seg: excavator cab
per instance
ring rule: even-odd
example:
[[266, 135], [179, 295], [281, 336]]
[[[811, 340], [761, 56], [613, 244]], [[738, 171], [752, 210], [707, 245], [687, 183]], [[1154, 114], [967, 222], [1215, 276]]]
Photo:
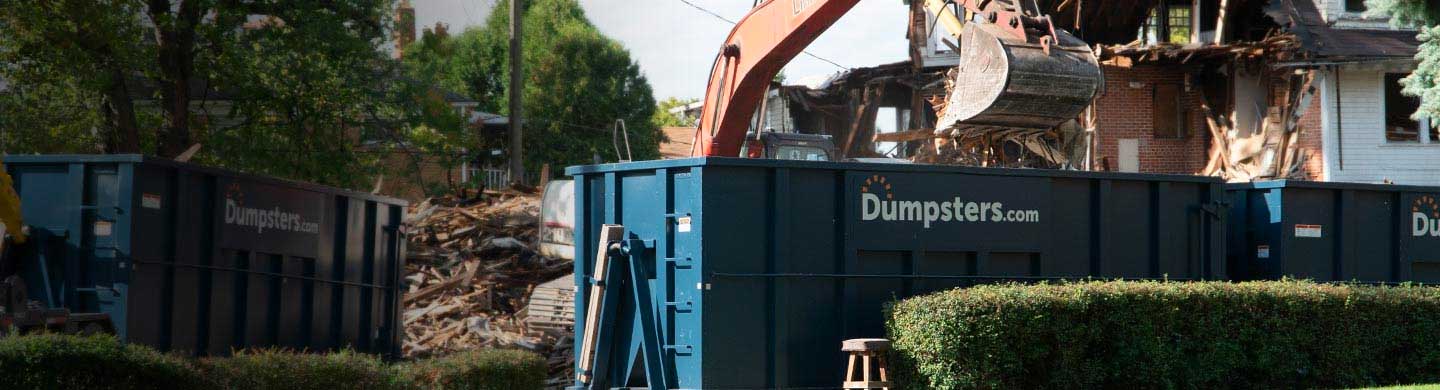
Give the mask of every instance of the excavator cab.
[[767, 131], [758, 134], [752, 130], [746, 137], [747, 141], [742, 145], [741, 156], [752, 158], [813, 161], [832, 161], [836, 159], [838, 152], [830, 136], [814, 134], [786, 133]]

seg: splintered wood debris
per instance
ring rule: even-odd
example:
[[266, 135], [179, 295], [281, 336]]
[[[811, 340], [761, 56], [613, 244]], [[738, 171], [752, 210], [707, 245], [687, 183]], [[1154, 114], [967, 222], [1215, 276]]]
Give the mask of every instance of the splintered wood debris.
[[[565, 322], [565, 311], [559, 307], [573, 302], [572, 261], [545, 258], [533, 250], [537, 235], [540, 195], [506, 190], [485, 192], [481, 200], [463, 200], [451, 198], [429, 199], [411, 207], [405, 221], [410, 230], [406, 271], [407, 292], [403, 298], [404, 310], [402, 319], [406, 335], [402, 353], [407, 357], [424, 357], [480, 348], [516, 348], [534, 351], [550, 358], [552, 377], [566, 378], [573, 359], [569, 340], [573, 323], [573, 308], [568, 312], [570, 324]], [[544, 314], [535, 321], [527, 321], [526, 312]], [[527, 302], [533, 292], [538, 293], [537, 302]]]

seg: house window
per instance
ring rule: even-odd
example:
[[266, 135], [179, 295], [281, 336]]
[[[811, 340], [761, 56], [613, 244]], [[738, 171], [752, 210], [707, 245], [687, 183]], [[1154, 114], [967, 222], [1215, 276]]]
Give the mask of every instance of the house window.
[[1190, 42], [1192, 21], [1191, 9], [1189, 5], [1171, 4], [1168, 9], [1168, 17], [1169, 35], [1168, 34], [1169, 42], [1183, 44]]
[[1407, 74], [1395, 73], [1387, 73], [1384, 77], [1385, 133], [1386, 141], [1393, 143], [1429, 143], [1433, 141], [1438, 141], [1435, 128], [1428, 121], [1420, 122], [1411, 119], [1410, 115], [1417, 111], [1419, 107], [1419, 98], [1403, 95], [1401, 91], [1402, 87], [1399, 81]]
[[1352, 12], [1356, 13], [1365, 12], [1367, 9], [1364, 3], [1365, 0], [1345, 0], [1345, 12]]
[[1181, 86], [1177, 84], [1155, 84], [1152, 91], [1152, 129], [1154, 138], [1182, 138], [1187, 136], [1189, 132], [1188, 110], [1184, 109]]
[[1143, 41], [1148, 44], [1165, 43], [1185, 44], [1190, 42], [1193, 23], [1191, 5], [1188, 1], [1184, 3], [1160, 4], [1151, 9], [1148, 17], [1141, 28], [1140, 34]]

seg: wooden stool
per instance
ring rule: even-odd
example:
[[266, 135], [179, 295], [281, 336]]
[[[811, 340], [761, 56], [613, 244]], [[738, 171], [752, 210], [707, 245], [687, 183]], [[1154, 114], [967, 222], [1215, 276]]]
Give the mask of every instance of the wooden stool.
[[[846, 377], [842, 389], [888, 389], [891, 384], [887, 378], [886, 356], [890, 348], [891, 341], [885, 339], [850, 339], [842, 342], [842, 352], [849, 352], [849, 356]], [[878, 360], [876, 366], [879, 377], [879, 381], [871, 381], [871, 363], [872, 357]], [[861, 357], [862, 362], [860, 380], [855, 379], [856, 358]]]

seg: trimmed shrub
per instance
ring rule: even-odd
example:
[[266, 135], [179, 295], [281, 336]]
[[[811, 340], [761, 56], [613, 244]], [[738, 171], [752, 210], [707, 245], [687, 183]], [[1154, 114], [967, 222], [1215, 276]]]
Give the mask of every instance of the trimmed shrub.
[[106, 335], [80, 336], [42, 334], [21, 336], [17, 335], [0, 337], [0, 389], [190, 389], [211, 387], [186, 359], [164, 354], [143, 346], [119, 342], [114, 336]]
[[548, 369], [546, 360], [538, 354], [523, 351], [507, 350], [480, 350], [462, 352], [443, 357], [426, 359], [407, 364], [402, 367], [414, 383], [424, 388], [447, 389], [480, 389], [484, 390], [527, 389], [542, 389], [545, 383]]
[[1325, 284], [1289, 280], [1245, 283], [1093, 282], [1028, 285], [995, 285], [953, 290], [904, 300], [889, 306], [887, 327], [894, 344], [894, 367], [904, 388], [1340, 388], [1440, 381], [1440, 289], [1408, 285], [1392, 287]]
[[221, 387], [231, 389], [290, 389], [297, 390], [314, 389], [319, 390], [402, 389], [413, 388], [409, 382], [375, 356], [349, 351], [343, 351], [326, 354], [307, 354], [278, 349], [241, 351], [230, 357], [202, 359], [200, 365], [205, 374]]

